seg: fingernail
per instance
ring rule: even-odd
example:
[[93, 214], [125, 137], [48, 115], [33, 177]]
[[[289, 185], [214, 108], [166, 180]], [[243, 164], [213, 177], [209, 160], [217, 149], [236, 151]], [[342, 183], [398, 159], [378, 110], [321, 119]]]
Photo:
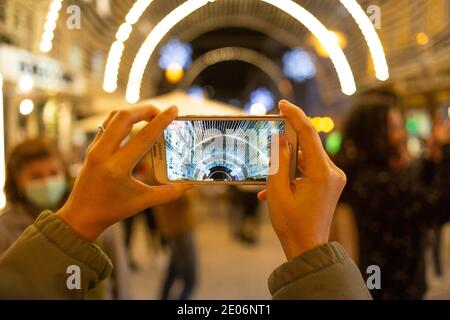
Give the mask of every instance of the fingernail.
[[285, 113], [284, 112], [289, 105], [289, 102], [288, 101], [283, 99], [284, 100], [281, 100], [279, 104], [279, 108], [281, 112], [281, 113]]
[[178, 111], [177, 107], [173, 105], [172, 107], [171, 105], [168, 109], [168, 110], [170, 113], [174, 113]]

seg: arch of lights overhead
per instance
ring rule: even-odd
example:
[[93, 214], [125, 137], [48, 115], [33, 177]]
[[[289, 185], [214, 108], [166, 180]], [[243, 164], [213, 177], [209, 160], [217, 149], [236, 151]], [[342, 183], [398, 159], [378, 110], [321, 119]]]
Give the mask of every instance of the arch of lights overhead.
[[193, 63], [186, 74], [182, 84], [183, 87], [189, 87], [192, 83], [206, 68], [219, 63], [227, 61], [241, 61], [255, 66], [264, 72], [273, 80], [282, 96], [289, 98], [293, 97], [293, 89], [291, 83], [287, 80], [286, 80], [282, 71], [277, 64], [267, 57], [256, 51], [247, 48], [239, 47], [225, 47], [210, 51], [197, 58]]
[[[127, 101], [136, 102], [140, 97], [140, 88], [145, 69], [148, 62], [157, 46], [176, 24], [196, 11], [212, 2], [233, 2], [233, 0], [187, 0], [180, 4], [157, 23], [144, 41], [132, 64], [127, 87]], [[319, 41], [327, 51], [336, 70], [343, 94], [351, 95], [357, 90], [353, 74], [347, 59], [342, 50], [319, 19], [306, 9], [293, 0], [260, 0], [258, 1], [272, 6], [292, 17], [305, 26]], [[155, 0], [136, 0], [126, 16], [124, 21], [117, 30], [116, 39], [111, 46], [106, 65], [104, 77], [104, 91], [111, 92], [116, 90], [119, 69], [126, 42], [133, 30], [133, 26], [139, 21], [141, 17]], [[369, 18], [356, 0], [339, 0], [340, 4], [347, 10], [360, 29], [368, 46], [373, 62], [376, 78], [383, 81], [389, 79], [389, 71], [382, 45], [377, 33]], [[49, 12], [43, 34], [42, 48], [45, 53], [51, 50], [52, 33], [57, 22], [59, 9], [63, 0], [52, 0], [49, 8]]]
[[[319, 41], [328, 53], [334, 65], [340, 81], [342, 92], [347, 95], [353, 94], [356, 90], [356, 86], [353, 74], [348, 61], [346, 57], [333, 34], [313, 15], [310, 12], [291, 0], [260, 0], [275, 7], [289, 15], [305, 26]], [[137, 53], [131, 68], [126, 93], [126, 100], [130, 103], [136, 103], [140, 98], [141, 84], [147, 64], [160, 41], [165, 37], [176, 24], [209, 3], [209, 0], [188, 0], [173, 10], [160, 21], [150, 32]], [[225, 0], [216, 0], [219, 1], [227, 1]]]

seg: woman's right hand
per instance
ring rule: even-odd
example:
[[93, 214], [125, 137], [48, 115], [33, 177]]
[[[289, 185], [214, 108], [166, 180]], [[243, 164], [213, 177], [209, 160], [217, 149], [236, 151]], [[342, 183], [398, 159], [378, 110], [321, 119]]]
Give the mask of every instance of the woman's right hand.
[[[132, 170], [144, 155], [148, 152], [155, 141], [175, 118], [178, 112], [177, 107], [172, 107], [162, 112], [158, 108], [151, 106], [139, 106], [133, 108], [112, 112], [104, 123], [105, 132], [99, 132], [96, 138], [90, 146], [85, 161], [69, 198], [62, 208], [57, 213], [60, 218], [86, 240], [92, 242], [106, 229], [113, 224], [137, 213], [149, 207], [173, 201], [180, 197], [184, 192], [193, 186], [182, 184], [176, 184], [157, 186], [147, 185], [139, 181], [132, 176]], [[134, 124], [141, 121], [145, 121], [149, 123], [124, 145], [121, 144], [130, 133]]]
[[[303, 172], [303, 177], [291, 182], [289, 173], [290, 151], [286, 138], [281, 136], [279, 146], [279, 168], [276, 174], [269, 176], [267, 189], [258, 194], [259, 199], [268, 201], [269, 212], [273, 227], [281, 243], [287, 258], [291, 259], [305, 252], [328, 242], [332, 219], [338, 200], [346, 182], [346, 176], [329, 158], [323, 148], [318, 134], [308, 118], [300, 108], [282, 99], [279, 105], [282, 115], [286, 116], [289, 122], [297, 133], [301, 151], [298, 156], [299, 169]], [[273, 158], [272, 163], [277, 162]]]

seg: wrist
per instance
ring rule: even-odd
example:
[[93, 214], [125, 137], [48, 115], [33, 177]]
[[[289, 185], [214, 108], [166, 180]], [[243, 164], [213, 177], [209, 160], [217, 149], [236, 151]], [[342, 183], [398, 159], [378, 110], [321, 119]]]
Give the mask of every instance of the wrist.
[[80, 214], [80, 212], [76, 212], [68, 208], [63, 208], [56, 212], [56, 213], [61, 220], [73, 230], [82, 238], [88, 242], [93, 243], [103, 231], [104, 228], [89, 220], [89, 221], [85, 219], [85, 215]]
[[287, 260], [291, 260], [305, 253], [306, 252], [321, 246], [327, 243], [328, 241], [324, 239], [323, 240], [319, 239], [304, 239], [300, 240], [296, 239], [282, 239], [280, 236], [280, 241]]

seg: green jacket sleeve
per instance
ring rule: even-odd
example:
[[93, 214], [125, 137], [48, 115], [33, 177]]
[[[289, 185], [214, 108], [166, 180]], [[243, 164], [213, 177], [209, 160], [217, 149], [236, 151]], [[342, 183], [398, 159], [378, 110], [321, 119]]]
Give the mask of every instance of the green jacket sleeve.
[[88, 291], [93, 288], [110, 274], [112, 270], [112, 265], [109, 259], [98, 247], [85, 241], [53, 213], [48, 211], [41, 214], [32, 226], [26, 229], [17, 241], [0, 257], [0, 299], [83, 299]]
[[346, 299], [361, 300], [372, 299], [359, 270], [340, 244], [333, 242], [321, 246], [305, 253], [285, 263], [273, 271], [269, 279], [269, 289], [274, 299], [293, 300], [297, 299], [304, 300], [342, 300]]

